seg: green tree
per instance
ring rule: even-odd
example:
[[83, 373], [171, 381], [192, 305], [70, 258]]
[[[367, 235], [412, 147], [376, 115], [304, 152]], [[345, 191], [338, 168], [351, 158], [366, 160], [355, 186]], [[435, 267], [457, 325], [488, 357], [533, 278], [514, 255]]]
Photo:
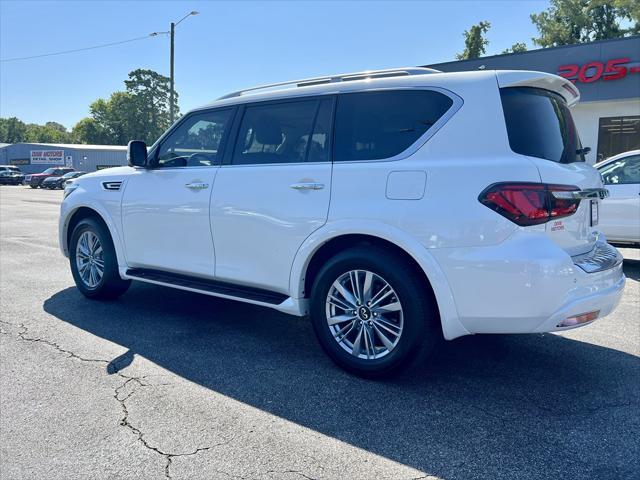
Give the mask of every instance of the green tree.
[[[129, 73], [129, 79], [124, 82], [128, 93], [135, 99], [138, 109], [135, 125], [136, 132], [141, 138], [145, 138], [149, 141], [157, 139], [170, 125], [170, 79], [152, 70], [138, 69]], [[174, 96], [174, 111], [179, 113], [178, 102], [177, 92]]]
[[110, 139], [108, 135], [95, 119], [88, 117], [79, 121], [73, 128], [71, 134], [72, 141], [75, 143], [96, 144], [98, 145], [103, 144], [111, 144]]
[[30, 124], [26, 125], [25, 141], [32, 143], [69, 143], [71, 140], [71, 136], [64, 126], [56, 122], [48, 122], [44, 125]]
[[[152, 143], [170, 126], [169, 109], [169, 78], [150, 70], [139, 69], [129, 73], [128, 80], [125, 80], [126, 91], [115, 92], [107, 99], [99, 99], [93, 102], [90, 107], [90, 117], [81, 121], [73, 130], [73, 137], [78, 141], [86, 143], [106, 143], [122, 145], [133, 139], [143, 140], [148, 144]], [[177, 100], [174, 104], [177, 112]]]
[[45, 127], [65, 133], [68, 133], [66, 127], [59, 123], [51, 121], [45, 123], [44, 127]]
[[502, 54], [518, 53], [522, 53], [527, 51], [528, 50], [526, 44], [522, 42], [516, 42], [509, 48], [502, 51]]
[[459, 60], [471, 59], [478, 58], [484, 54], [488, 40], [484, 37], [490, 27], [490, 22], [486, 21], [482, 21], [478, 24], [472, 26], [469, 30], [465, 30], [463, 35], [465, 39], [465, 50], [460, 54], [456, 54], [456, 58]]
[[10, 118], [0, 118], [0, 142], [5, 143], [16, 143], [25, 141], [27, 126], [15, 116]]
[[625, 19], [631, 22], [632, 26], [625, 31], [625, 33], [634, 35], [636, 34], [640, 34], [640, 1], [636, 0], [614, 0], [614, 4], [619, 10], [619, 14]]
[[580, 43], [598, 40], [623, 37], [634, 30], [622, 28], [620, 22], [626, 18], [631, 20], [635, 18], [636, 22], [635, 26], [636, 30], [638, 26], [638, 0], [551, 0], [551, 6], [543, 12], [531, 14], [531, 19], [538, 30], [540, 36], [533, 39], [534, 43], [543, 47], [548, 47]]

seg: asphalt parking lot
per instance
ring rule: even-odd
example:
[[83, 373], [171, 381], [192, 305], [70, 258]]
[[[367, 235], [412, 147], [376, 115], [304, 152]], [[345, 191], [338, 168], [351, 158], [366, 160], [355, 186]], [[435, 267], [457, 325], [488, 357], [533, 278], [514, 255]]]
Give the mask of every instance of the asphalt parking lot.
[[475, 336], [444, 343], [432, 361], [395, 380], [376, 382], [355, 378], [337, 369], [319, 349], [308, 321], [261, 308], [151, 285], [136, 284], [116, 302], [104, 303], [87, 300], [75, 289], [68, 266], [57, 245], [57, 215], [62, 192], [0, 186], [0, 479], [124, 479], [128, 478], [219, 479], [504, 479], [565, 478], [632, 479], [640, 472], [640, 262], [637, 250], [624, 249], [627, 284], [624, 298], [616, 313], [587, 327], [559, 335]]

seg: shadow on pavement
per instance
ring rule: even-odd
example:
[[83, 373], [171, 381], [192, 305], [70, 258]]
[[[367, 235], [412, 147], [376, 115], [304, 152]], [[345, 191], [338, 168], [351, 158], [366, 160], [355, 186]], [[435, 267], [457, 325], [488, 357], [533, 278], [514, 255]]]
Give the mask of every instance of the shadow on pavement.
[[[640, 466], [638, 399], [640, 391], [640, 360], [630, 354], [549, 334], [516, 336], [475, 336], [444, 343], [428, 363], [393, 381], [371, 382], [345, 374], [331, 363], [317, 345], [308, 321], [257, 307], [166, 288], [134, 283], [130, 291], [114, 303], [88, 301], [74, 288], [65, 289], [45, 301], [44, 309], [59, 319], [127, 348], [128, 352], [113, 360], [107, 368], [110, 374], [131, 363], [134, 354], [142, 356], [192, 382], [344, 442], [445, 479], [506, 478], [634, 478]], [[628, 276], [638, 275], [639, 264], [624, 265]]]

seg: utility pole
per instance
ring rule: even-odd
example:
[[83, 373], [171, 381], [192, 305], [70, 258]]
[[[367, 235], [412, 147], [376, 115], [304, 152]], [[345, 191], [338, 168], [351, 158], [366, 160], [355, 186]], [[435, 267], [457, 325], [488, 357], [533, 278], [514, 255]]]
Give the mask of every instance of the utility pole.
[[181, 19], [177, 22], [171, 22], [170, 35], [170, 107], [169, 105], [170, 113], [170, 120], [172, 124], [175, 120], [175, 110], [174, 105], [175, 97], [175, 93], [174, 58], [174, 47], [175, 27], [189, 16], [193, 16], [198, 15], [199, 12], [195, 11], [191, 11]]
[[175, 120], [174, 103], [174, 84], [175, 80], [174, 75], [174, 45], [175, 23], [172, 21], [170, 31], [170, 108], [170, 121], [172, 125]]

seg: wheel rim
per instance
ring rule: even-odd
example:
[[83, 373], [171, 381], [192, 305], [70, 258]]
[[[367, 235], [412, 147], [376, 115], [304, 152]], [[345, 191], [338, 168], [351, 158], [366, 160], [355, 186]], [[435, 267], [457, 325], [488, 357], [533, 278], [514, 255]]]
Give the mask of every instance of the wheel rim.
[[76, 248], [76, 263], [79, 274], [85, 286], [92, 289], [97, 287], [104, 275], [104, 265], [103, 248], [96, 234], [91, 231], [85, 231], [79, 237]]
[[380, 276], [372, 272], [364, 270], [352, 270], [341, 275], [330, 287], [326, 301], [326, 317], [331, 334], [340, 347], [357, 358], [368, 360], [378, 359], [387, 355], [396, 348], [403, 331], [403, 309], [398, 296], [389, 283]]

